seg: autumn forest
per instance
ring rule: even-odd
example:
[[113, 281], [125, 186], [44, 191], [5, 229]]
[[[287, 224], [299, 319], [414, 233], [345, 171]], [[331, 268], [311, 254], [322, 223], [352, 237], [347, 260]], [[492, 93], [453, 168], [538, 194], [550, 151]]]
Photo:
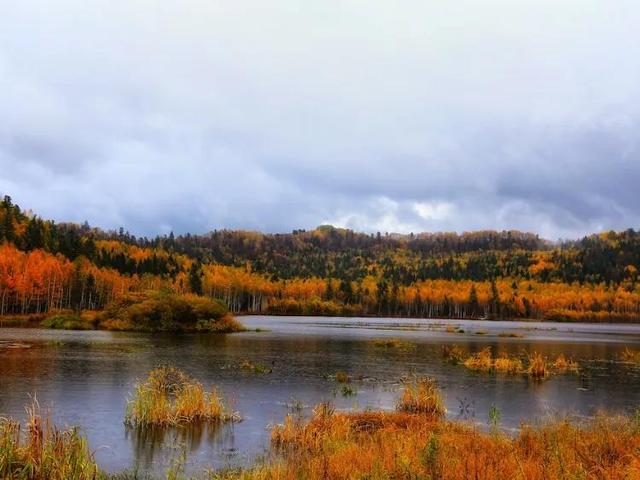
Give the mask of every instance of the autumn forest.
[[90, 226], [44, 220], [14, 204], [8, 195], [0, 203], [0, 315], [40, 314], [56, 310], [95, 311], [136, 292], [159, 291], [205, 296], [222, 301], [233, 313], [255, 313], [285, 315], [329, 315], [467, 318], [524, 318], [565, 321], [640, 321], [640, 233], [633, 230], [595, 234], [576, 241], [549, 242], [533, 234], [516, 231], [484, 231], [464, 233], [366, 234], [324, 225], [311, 231], [298, 230], [287, 234], [264, 234], [255, 232], [219, 230], [203, 235], [169, 235], [140, 239], [124, 231], [106, 231]]

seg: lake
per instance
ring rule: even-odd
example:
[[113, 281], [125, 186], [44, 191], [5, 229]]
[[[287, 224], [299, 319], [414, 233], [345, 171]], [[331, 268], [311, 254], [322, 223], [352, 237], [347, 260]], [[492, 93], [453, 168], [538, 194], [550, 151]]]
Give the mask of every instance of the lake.
[[[640, 366], [619, 361], [623, 347], [640, 348], [640, 325], [539, 323], [529, 322], [247, 316], [240, 319], [248, 328], [268, 330], [226, 335], [158, 335], [97, 331], [67, 331], [0, 328], [0, 416], [25, 417], [25, 407], [35, 395], [42, 408], [50, 408], [57, 425], [78, 425], [84, 431], [100, 465], [110, 471], [137, 469], [141, 472], [163, 473], [172, 459], [187, 451], [187, 467], [192, 470], [249, 464], [269, 450], [269, 426], [282, 421], [286, 413], [302, 406], [302, 414], [308, 414], [314, 405], [331, 400], [338, 409], [393, 409], [404, 379], [409, 375], [430, 375], [437, 379], [446, 400], [449, 417], [486, 425], [489, 411], [494, 404], [500, 412], [500, 426], [514, 430], [520, 423], [557, 415], [589, 416], [600, 410], [632, 414], [640, 405]], [[206, 385], [216, 384], [244, 419], [234, 425], [152, 431], [133, 431], [122, 424], [128, 397], [137, 381], [160, 363], [178, 366]], [[553, 358], [561, 353], [579, 362], [581, 373], [557, 375], [539, 383], [521, 375], [479, 374], [442, 361], [442, 345], [455, 343], [473, 353], [491, 345], [495, 351], [516, 354], [525, 349]], [[393, 336], [416, 343], [411, 349], [381, 348], [371, 340]], [[352, 395], [329, 377], [341, 370], [352, 376]], [[244, 360], [265, 366], [271, 373], [257, 374], [239, 367]], [[446, 333], [448, 324], [463, 328], [466, 333]], [[31, 348], [8, 348], [18, 342]], [[523, 338], [499, 336], [514, 332]]]

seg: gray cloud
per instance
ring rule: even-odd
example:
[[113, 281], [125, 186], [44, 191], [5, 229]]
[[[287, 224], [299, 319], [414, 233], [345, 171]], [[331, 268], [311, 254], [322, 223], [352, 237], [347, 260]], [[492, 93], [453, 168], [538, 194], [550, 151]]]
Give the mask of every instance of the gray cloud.
[[636, 193], [640, 177], [639, 125], [640, 112], [640, 6], [634, 1], [583, 0], [520, 2], [492, 0], [481, 5], [472, 0], [375, 4], [354, 0], [331, 2], [134, 1], [130, 2], [25, 0], [4, 5], [0, 23], [0, 190], [11, 195], [22, 205], [59, 220], [88, 221], [111, 229], [123, 226], [135, 233], [198, 232], [221, 227], [284, 231], [330, 222], [366, 231], [472, 230], [482, 228], [514, 228], [536, 231], [549, 238], [572, 237], [600, 229], [636, 227], [640, 225], [640, 202]]

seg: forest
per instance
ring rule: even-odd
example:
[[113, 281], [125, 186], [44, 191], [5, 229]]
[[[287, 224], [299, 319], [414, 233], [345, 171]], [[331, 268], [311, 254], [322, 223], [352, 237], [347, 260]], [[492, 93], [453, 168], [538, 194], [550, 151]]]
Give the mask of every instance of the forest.
[[59, 310], [101, 310], [135, 292], [163, 291], [204, 296], [220, 300], [234, 313], [465, 318], [524, 318], [565, 321], [640, 321], [640, 287], [637, 280], [640, 267], [640, 231], [604, 232], [572, 241], [550, 242], [534, 234], [515, 231], [484, 231], [460, 233], [367, 234], [325, 225], [309, 231], [297, 230], [287, 234], [267, 234], [245, 231], [216, 230], [204, 235], [167, 235], [150, 238], [134, 236], [123, 230], [107, 231], [85, 224], [59, 223], [43, 219], [13, 203], [8, 195], [0, 203], [0, 315], [36, 314]]

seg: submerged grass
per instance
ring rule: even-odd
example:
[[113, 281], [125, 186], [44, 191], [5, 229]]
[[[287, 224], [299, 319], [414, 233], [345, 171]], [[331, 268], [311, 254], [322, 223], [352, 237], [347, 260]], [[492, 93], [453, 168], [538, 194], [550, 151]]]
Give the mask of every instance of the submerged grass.
[[631, 349], [630, 348], [626, 346], [621, 355], [621, 359], [626, 362], [636, 363], [640, 363], [640, 351]]
[[254, 363], [248, 360], [241, 361], [240, 368], [243, 370], [251, 372], [257, 374], [265, 374], [272, 373], [272, 369], [269, 369], [264, 365], [260, 363]]
[[546, 363], [544, 357], [538, 353], [534, 352], [528, 356], [528, 366], [525, 372], [533, 378], [540, 380], [546, 378], [550, 373]]
[[523, 334], [514, 332], [500, 332], [498, 335], [498, 337], [505, 338], [523, 338], [524, 336]]
[[459, 364], [464, 362], [466, 354], [462, 348], [457, 345], [444, 345], [442, 350], [443, 358], [449, 362], [453, 364]]
[[150, 372], [147, 380], [137, 385], [132, 399], [128, 402], [125, 423], [130, 426], [140, 427], [151, 426], [168, 426], [203, 421], [230, 421], [239, 420], [239, 415], [227, 409], [222, 398], [214, 388], [209, 393], [204, 389], [203, 385], [187, 376], [184, 372], [174, 367], [162, 366]]
[[577, 363], [571, 360], [566, 358], [563, 354], [560, 354], [553, 363], [553, 367], [556, 371], [560, 372], [571, 371], [578, 371], [578, 367]]
[[400, 338], [380, 338], [382, 339], [377, 339], [372, 342], [375, 347], [382, 348], [390, 348], [403, 350], [407, 350], [412, 349], [416, 347], [415, 343], [399, 339]]
[[501, 354], [496, 359], [492, 355], [492, 349], [488, 346], [474, 354], [467, 356], [461, 348], [456, 345], [443, 347], [443, 358], [451, 363], [463, 365], [470, 370], [486, 373], [494, 372], [510, 374], [525, 374], [537, 380], [542, 380], [554, 373], [578, 372], [578, 364], [561, 354], [553, 361], [549, 362], [541, 354], [534, 352], [530, 354], [525, 353], [526, 357], [525, 361], [518, 357], [511, 357], [505, 354]]
[[494, 367], [495, 371], [510, 374], [515, 374], [519, 373], [523, 371], [523, 365], [522, 361], [518, 358], [511, 358], [503, 354], [494, 360]]
[[61, 430], [54, 426], [49, 415], [41, 415], [38, 403], [36, 399], [27, 409], [27, 422], [25, 426], [13, 420], [0, 418], [0, 479], [59, 480], [87, 480], [99, 478], [100, 472], [85, 439], [76, 428]]
[[491, 351], [491, 347], [486, 347], [479, 352], [472, 355], [466, 359], [463, 363], [465, 367], [472, 370], [484, 372], [490, 372], [493, 368], [493, 363]]

